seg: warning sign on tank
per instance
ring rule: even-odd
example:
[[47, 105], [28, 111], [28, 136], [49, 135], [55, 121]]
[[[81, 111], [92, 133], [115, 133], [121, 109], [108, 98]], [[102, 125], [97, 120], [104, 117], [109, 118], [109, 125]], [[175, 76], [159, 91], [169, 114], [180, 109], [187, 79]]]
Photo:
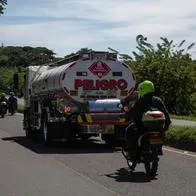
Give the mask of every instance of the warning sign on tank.
[[109, 66], [103, 62], [102, 61], [98, 61], [94, 63], [89, 67], [89, 69], [92, 73], [100, 78], [103, 78], [101, 77], [107, 75], [110, 71], [111, 70]]

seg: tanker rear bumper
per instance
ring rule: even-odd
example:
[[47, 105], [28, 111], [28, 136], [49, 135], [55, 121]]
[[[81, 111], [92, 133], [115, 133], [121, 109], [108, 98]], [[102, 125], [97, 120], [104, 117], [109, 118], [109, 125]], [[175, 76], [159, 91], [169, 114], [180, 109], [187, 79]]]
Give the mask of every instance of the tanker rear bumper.
[[82, 125], [97, 125], [95, 124], [102, 125], [124, 125], [128, 124], [128, 123], [125, 118], [121, 117], [122, 115], [123, 117], [124, 113], [84, 113], [86, 114], [81, 114], [77, 116], [77, 122]]
[[123, 116], [123, 113], [87, 113], [79, 115], [78, 114], [77, 121], [79, 125], [80, 123], [81, 129], [82, 127], [81, 132], [85, 134], [106, 134], [115, 135], [116, 138], [121, 139], [119, 138], [124, 138], [125, 133], [125, 129], [128, 124], [128, 123], [125, 118], [121, 117]]
[[81, 133], [84, 134], [98, 134], [115, 135], [116, 140], [125, 140], [125, 129], [127, 126], [127, 124], [81, 124]]

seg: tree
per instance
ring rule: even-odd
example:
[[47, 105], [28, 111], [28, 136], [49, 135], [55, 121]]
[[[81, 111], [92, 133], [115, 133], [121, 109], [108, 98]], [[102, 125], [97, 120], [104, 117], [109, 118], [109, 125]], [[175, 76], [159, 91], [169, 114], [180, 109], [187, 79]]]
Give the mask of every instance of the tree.
[[194, 46], [194, 42], [186, 47], [182, 48], [186, 41], [184, 40], [179, 43], [181, 44], [174, 44], [173, 40], [170, 41], [166, 38], [160, 37], [162, 43], [158, 43], [155, 48], [153, 45], [147, 42], [147, 38], [145, 38], [140, 34], [136, 39], [138, 46], [136, 47], [139, 51], [139, 53], [134, 51], [133, 54], [136, 59], [128, 62], [133, 69], [136, 75], [138, 83], [146, 79], [153, 81], [155, 85], [156, 89], [156, 94], [162, 97], [166, 103], [170, 112], [177, 114], [182, 114], [186, 115], [192, 113], [192, 114], [196, 113], [195, 96], [196, 88], [195, 84], [196, 80], [196, 62], [191, 59], [191, 55], [187, 52]]
[[7, 0], [0, 0], [0, 15], [4, 13], [5, 5], [7, 5]]
[[16, 90], [18, 90], [19, 84], [19, 76], [17, 72], [15, 72], [13, 76], [13, 82], [15, 91]]
[[31, 65], [39, 65], [41, 64], [48, 63], [55, 60], [55, 56], [54, 58], [55, 53], [51, 50], [48, 49], [44, 47], [38, 47], [34, 48], [29, 46], [22, 47], [16, 46], [8, 46], [6, 47], [1, 47], [0, 50], [0, 66], [18, 67], [19, 66], [25, 67]]
[[29, 46], [22, 47], [16, 46], [9, 46], [5, 47], [3, 46], [1, 47], [0, 48], [0, 89], [5, 89], [9, 86], [12, 90], [16, 90], [18, 92], [22, 92], [24, 79], [24, 69], [26, 66], [35, 65], [41, 65], [45, 63], [49, 63], [49, 62], [58, 60], [59, 58], [54, 57], [55, 53], [51, 50], [48, 49], [44, 47], [38, 47], [34, 48]]

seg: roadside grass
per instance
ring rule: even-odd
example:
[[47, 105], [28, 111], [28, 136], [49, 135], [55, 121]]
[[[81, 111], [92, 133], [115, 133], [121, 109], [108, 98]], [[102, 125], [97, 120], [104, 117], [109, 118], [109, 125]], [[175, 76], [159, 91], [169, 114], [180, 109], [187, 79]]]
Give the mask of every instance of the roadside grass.
[[196, 127], [182, 126], [177, 126], [171, 125], [173, 126], [170, 126], [168, 131], [166, 135], [166, 144], [170, 146], [185, 150], [189, 150], [195, 152], [196, 152]]
[[170, 114], [170, 118], [174, 119], [185, 120], [196, 121], [196, 116], [181, 116]]

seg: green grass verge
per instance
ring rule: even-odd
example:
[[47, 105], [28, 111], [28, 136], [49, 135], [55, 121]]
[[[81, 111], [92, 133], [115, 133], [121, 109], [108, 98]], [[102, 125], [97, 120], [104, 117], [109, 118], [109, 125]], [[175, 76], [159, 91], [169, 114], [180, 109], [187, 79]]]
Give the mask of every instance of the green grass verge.
[[175, 119], [185, 120], [196, 121], [196, 116], [185, 116], [171, 115], [170, 113], [170, 118]]
[[195, 152], [196, 152], [196, 127], [179, 126], [175, 126], [171, 125], [169, 129], [166, 136], [166, 144], [170, 146], [185, 150], [189, 150]]

